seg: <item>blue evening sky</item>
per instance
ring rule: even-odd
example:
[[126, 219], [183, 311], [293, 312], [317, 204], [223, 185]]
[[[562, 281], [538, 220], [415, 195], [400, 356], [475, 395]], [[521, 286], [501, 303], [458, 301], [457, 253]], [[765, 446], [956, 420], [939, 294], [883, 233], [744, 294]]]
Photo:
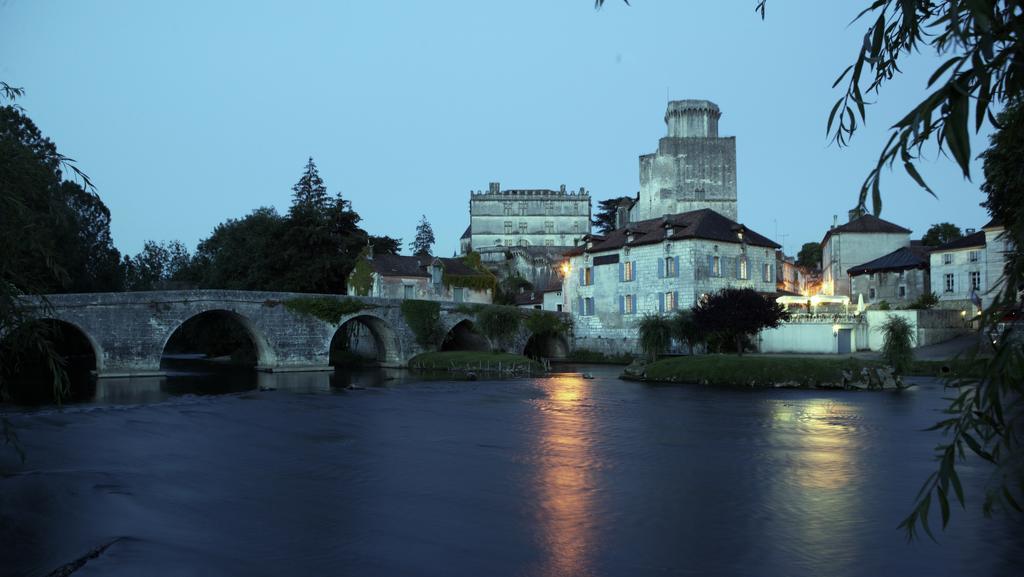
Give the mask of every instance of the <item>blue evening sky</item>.
[[[838, 92], [830, 88], [837, 73], [853, 60], [865, 24], [847, 24], [865, 2], [770, 0], [765, 22], [753, 13], [754, 0], [715, 1], [637, 0], [629, 8], [614, 0], [597, 12], [591, 0], [375, 0], [324, 2], [176, 2], [0, 0], [0, 79], [27, 89], [21, 104], [42, 129], [93, 178], [112, 215], [115, 244], [124, 252], [137, 253], [144, 241], [180, 239], [192, 248], [220, 222], [270, 204], [284, 213], [308, 155], [314, 157], [331, 193], [341, 191], [353, 204], [368, 231], [411, 239], [421, 213], [434, 225], [439, 255], [452, 254], [468, 221], [468, 194], [498, 180], [504, 188], [588, 188], [597, 200], [638, 191], [638, 156], [654, 151], [663, 134], [666, 97], [712, 99], [723, 111], [720, 134], [737, 136], [739, 220], [796, 252], [802, 242], [820, 240], [836, 213], [844, 220], [892, 122], [922, 97], [933, 56], [918, 56], [908, 63], [906, 76], [887, 87], [850, 149], [828, 145], [824, 122]], [[978, 162], [973, 183], [964, 180], [949, 160], [940, 158], [922, 169], [940, 198], [934, 200], [899, 171], [884, 176], [884, 217], [922, 234], [930, 224], [947, 220], [967, 228], [984, 225]], [[984, 135], [974, 139], [974, 153], [985, 148]]]

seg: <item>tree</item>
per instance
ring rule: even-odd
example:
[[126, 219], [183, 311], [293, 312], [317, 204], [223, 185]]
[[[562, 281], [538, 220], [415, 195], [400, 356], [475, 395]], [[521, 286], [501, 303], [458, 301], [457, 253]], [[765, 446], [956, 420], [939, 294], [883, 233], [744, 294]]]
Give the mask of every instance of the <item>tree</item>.
[[898, 316], [889, 316], [879, 328], [883, 334], [883, 345], [881, 356], [894, 370], [898, 374], [903, 374], [910, 366], [914, 357], [913, 349], [914, 337], [914, 329], [904, 317]]
[[369, 240], [370, 244], [372, 244], [374, 254], [384, 254], [399, 255], [401, 252], [402, 239], [398, 238], [394, 238], [384, 235], [385, 236], [370, 235]]
[[694, 346], [703, 340], [700, 328], [695, 321], [693, 311], [684, 309], [678, 309], [671, 319], [673, 337], [686, 345], [692, 354]]
[[640, 348], [647, 354], [651, 361], [657, 360], [657, 356], [666, 350], [671, 342], [673, 331], [673, 324], [668, 318], [655, 314], [647, 314], [640, 321], [638, 325], [638, 332]]
[[312, 157], [309, 158], [303, 174], [297, 183], [292, 187], [293, 195], [292, 211], [301, 210], [309, 210], [315, 212], [322, 212], [327, 208], [328, 200], [327, 190], [322, 179], [319, 174], [318, 169]]
[[692, 309], [694, 321], [703, 333], [715, 333], [735, 343], [738, 354], [742, 355], [744, 342], [747, 337], [752, 337], [765, 328], [774, 328], [789, 317], [781, 305], [749, 288], [739, 289], [725, 288], [700, 300]]
[[242, 290], [276, 290], [280, 288], [279, 282], [280, 268], [284, 266], [281, 258], [280, 243], [286, 219], [278, 214], [274, 208], [262, 206], [241, 219], [230, 219], [218, 225], [207, 239], [200, 242], [193, 257], [187, 274], [194, 283], [203, 288]]
[[416, 228], [415, 238], [410, 245], [410, 249], [414, 256], [430, 256], [432, 252], [432, 247], [435, 242], [434, 234], [431, 226], [423, 214], [419, 223]]
[[927, 246], [938, 246], [960, 238], [964, 235], [959, 227], [951, 223], [943, 222], [931, 226], [922, 239], [922, 243]]
[[164, 288], [169, 281], [180, 280], [191, 267], [191, 257], [187, 248], [179, 241], [175, 240], [168, 242], [145, 241], [143, 250], [133, 257], [124, 256], [123, 268], [125, 272], [124, 284], [128, 291], [146, 291]]
[[808, 270], [820, 270], [822, 257], [822, 248], [820, 243], [814, 242], [809, 242], [803, 244], [798, 254], [796, 264]]
[[616, 228], [616, 220], [618, 208], [625, 203], [632, 203], [632, 198], [628, 196], [621, 196], [604, 200], [598, 203], [598, 209], [592, 221], [592, 225], [597, 228], [598, 234], [607, 234]]

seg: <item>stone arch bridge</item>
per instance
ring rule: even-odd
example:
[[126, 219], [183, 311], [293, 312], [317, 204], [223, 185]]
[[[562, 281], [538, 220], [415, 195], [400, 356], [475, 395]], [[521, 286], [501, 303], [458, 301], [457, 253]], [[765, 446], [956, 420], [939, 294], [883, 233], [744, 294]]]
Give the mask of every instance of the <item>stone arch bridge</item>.
[[[414, 356], [424, 351], [418, 344], [400, 309], [401, 300], [346, 296], [253, 291], [211, 290], [187, 290], [53, 295], [45, 297], [47, 304], [40, 303], [37, 318], [72, 326], [87, 340], [95, 357], [95, 367], [98, 377], [129, 377], [161, 374], [161, 359], [170, 338], [186, 321], [208, 313], [217, 313], [235, 320], [245, 329], [256, 350], [256, 369], [266, 371], [304, 371], [329, 369], [331, 344], [336, 334], [350, 322], [359, 322], [372, 336], [381, 366], [402, 367]], [[337, 323], [330, 323], [310, 315], [294, 311], [282, 303], [295, 298], [356, 299], [366, 304], [364, 309], [345, 316]], [[475, 318], [455, 303], [441, 303], [441, 329], [446, 333], [471, 328]], [[524, 352], [533, 335], [523, 327], [511, 344], [514, 352]], [[559, 339], [556, 353], [567, 354], [570, 345], [566, 339]]]

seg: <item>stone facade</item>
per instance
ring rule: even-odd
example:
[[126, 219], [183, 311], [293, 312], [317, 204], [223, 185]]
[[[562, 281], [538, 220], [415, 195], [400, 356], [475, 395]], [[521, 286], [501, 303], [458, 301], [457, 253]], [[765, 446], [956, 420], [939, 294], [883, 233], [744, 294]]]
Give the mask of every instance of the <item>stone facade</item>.
[[[669, 226], [651, 227], [650, 222], [633, 224], [648, 225], [631, 234], [621, 231], [612, 234], [624, 236], [621, 246], [611, 238], [591, 237], [583, 247], [569, 253], [570, 270], [563, 284], [564, 301], [574, 317], [576, 346], [606, 353], [636, 352], [638, 348], [637, 321], [646, 314], [671, 314], [674, 310], [691, 307], [699, 297], [728, 287], [749, 288], [765, 293], [776, 293], [775, 243], [707, 209], [672, 217], [665, 221]], [[709, 220], [719, 220], [717, 232], [732, 231], [717, 238], [680, 235], [683, 220], [704, 212]], [[662, 235], [661, 239], [651, 242], [651, 235]], [[690, 224], [699, 231], [702, 225]]]
[[666, 113], [667, 136], [659, 140], [658, 151], [640, 157], [640, 195], [630, 211], [629, 219], [634, 222], [674, 214], [709, 208], [733, 220], [738, 219], [735, 137], [718, 137], [718, 123], [721, 113], [717, 105], [707, 100], [681, 100], [669, 102]]
[[912, 269], [896, 271], [884, 271], [855, 275], [851, 276], [851, 282], [853, 299], [856, 303], [860, 295], [864, 295], [865, 305], [876, 305], [884, 301], [893, 306], [905, 306], [915, 302], [921, 295], [930, 291], [929, 271], [925, 268]]
[[[393, 255], [378, 255], [367, 260], [372, 270], [370, 290], [365, 296], [379, 298], [404, 300], [408, 299], [463, 303], [476, 303], [489, 304], [493, 302], [492, 290], [458, 286], [446, 281], [445, 274], [452, 274], [462, 276], [485, 276], [485, 274], [470, 268], [458, 259]], [[358, 289], [352, 284], [357, 271], [352, 272], [347, 289], [348, 294], [358, 294]]]
[[498, 182], [492, 182], [487, 192], [472, 192], [470, 198], [470, 222], [468, 242], [459, 244], [483, 255], [488, 252], [503, 253], [505, 247], [570, 247], [590, 231], [591, 201], [589, 193], [581, 187], [578, 192], [567, 192], [564, 184], [558, 191], [545, 189], [529, 190], [501, 190]]
[[873, 260], [903, 247], [910, 246], [910, 230], [870, 215], [852, 219], [843, 226], [835, 226], [827, 232], [822, 242], [822, 293], [828, 295], [841, 295], [856, 298], [852, 290], [848, 269]]
[[1003, 277], [1006, 265], [1006, 254], [1013, 251], [1012, 241], [1006, 238], [1004, 226], [992, 220], [983, 229], [986, 241], [985, 260], [985, 276], [988, 283], [988, 289], [981, 295], [984, 309], [992, 304], [998, 290], [997, 285]]
[[939, 307], [968, 311], [972, 317], [980, 311], [972, 302], [972, 292], [979, 300], [988, 293], [992, 284], [989, 278], [986, 236], [985, 232], [974, 233], [971, 229], [966, 237], [935, 248], [930, 254], [931, 282], [932, 291], [939, 297]]

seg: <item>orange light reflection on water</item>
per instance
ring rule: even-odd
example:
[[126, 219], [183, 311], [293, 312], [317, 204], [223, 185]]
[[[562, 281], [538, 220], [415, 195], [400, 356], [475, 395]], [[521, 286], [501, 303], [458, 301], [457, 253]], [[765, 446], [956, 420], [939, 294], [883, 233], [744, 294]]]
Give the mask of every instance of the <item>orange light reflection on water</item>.
[[595, 427], [593, 408], [587, 403], [590, 384], [579, 376], [557, 376], [544, 381], [548, 396], [539, 402], [539, 441], [537, 462], [538, 518], [540, 544], [547, 556], [538, 574], [552, 577], [590, 574], [589, 563], [594, 543], [594, 471], [599, 464], [593, 446]]

